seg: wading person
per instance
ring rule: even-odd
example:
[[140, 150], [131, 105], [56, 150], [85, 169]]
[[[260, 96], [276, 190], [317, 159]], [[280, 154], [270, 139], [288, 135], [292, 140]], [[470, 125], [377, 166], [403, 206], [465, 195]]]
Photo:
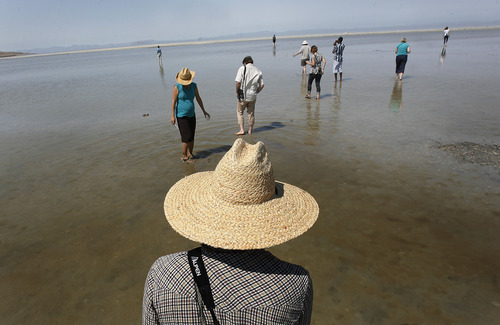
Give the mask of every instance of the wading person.
[[320, 96], [321, 89], [320, 82], [326, 66], [326, 61], [322, 55], [318, 53], [318, 49], [316, 45], [311, 46], [311, 60], [306, 63], [311, 66], [308, 80], [307, 93], [306, 98], [310, 99], [311, 97], [312, 84], [315, 80], [316, 92], [316, 99], [319, 100]]
[[179, 131], [181, 136], [182, 148], [182, 161], [187, 162], [191, 159], [193, 159], [194, 139], [195, 138], [196, 122], [194, 99], [195, 97], [206, 118], [210, 118], [210, 114], [205, 110], [203, 102], [199, 94], [197, 84], [192, 81], [195, 75], [195, 71], [191, 71], [187, 68], [184, 68], [177, 74], [176, 79], [177, 83], [173, 88], [171, 110], [171, 122], [174, 126], [177, 121]]
[[313, 287], [309, 272], [302, 267], [280, 260], [265, 249], [285, 242], [301, 235], [313, 225], [319, 215], [319, 208], [314, 198], [302, 189], [286, 183], [275, 181], [272, 166], [262, 141], [252, 146], [239, 137], [220, 161], [214, 171], [199, 172], [183, 178], [171, 187], [166, 196], [164, 206], [166, 218], [174, 230], [186, 238], [202, 244], [201, 248], [160, 257], [151, 267], [146, 280], [144, 291], [142, 320], [143, 324], [310, 324], [313, 298]]
[[450, 31], [447, 25], [444, 29], [443, 34], [443, 44], [446, 45], [448, 41], [450, 33]]
[[333, 57], [333, 67], [334, 79], [336, 83], [337, 81], [337, 73], [339, 76], [340, 81], [342, 81], [342, 69], [343, 57], [343, 53], [345, 46], [342, 42], [343, 41], [343, 37], [339, 37], [335, 42], [333, 45], [333, 51], [332, 49]]
[[160, 47], [161, 46], [157, 46], [157, 54], [159, 66], [162, 66], [162, 51]]
[[239, 135], [245, 135], [244, 122], [244, 111], [247, 110], [249, 128], [247, 129], [250, 135], [253, 131], [253, 127], [255, 123], [255, 108], [257, 97], [264, 87], [264, 83], [261, 71], [253, 65], [253, 60], [251, 56], [248, 56], [243, 59], [243, 65], [238, 69], [235, 80], [236, 84], [237, 108], [237, 118], [240, 130], [234, 134]]
[[406, 38], [403, 37], [401, 41], [396, 48], [395, 52], [396, 54], [396, 70], [395, 70], [397, 78], [400, 80], [402, 80], [403, 75], [405, 71], [405, 66], [407, 62], [408, 56], [408, 55], [411, 51], [409, 44], [407, 42]]
[[305, 40], [304, 40], [301, 47], [297, 53], [292, 56], [294, 57], [300, 54], [301, 54], [301, 63], [300, 63], [302, 67], [302, 74], [306, 75], [306, 71], [307, 61], [308, 61], [310, 57], [310, 53], [311, 49], [309, 46], [307, 41]]

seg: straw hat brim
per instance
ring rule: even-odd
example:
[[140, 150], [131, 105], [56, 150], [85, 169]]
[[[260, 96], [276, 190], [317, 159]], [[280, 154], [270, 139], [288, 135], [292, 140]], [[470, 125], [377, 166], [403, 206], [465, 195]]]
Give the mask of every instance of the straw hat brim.
[[180, 73], [181, 72], [177, 73], [176, 77], [176, 81], [181, 84], [183, 85], [187, 85], [191, 84], [195, 76], [195, 71], [190, 71], [192, 70], [188, 71], [191, 73], [191, 78], [189, 79], [182, 79], [179, 77]]
[[319, 206], [313, 197], [305, 191], [293, 185], [276, 181], [277, 195], [261, 204], [251, 204], [237, 205], [222, 201], [212, 195], [211, 188], [214, 171], [195, 173], [177, 182], [167, 193], [164, 204], [165, 215], [171, 227], [181, 235], [191, 240], [218, 248], [242, 250], [251, 249], [260, 249], [278, 245], [299, 236], [308, 230], [315, 222], [319, 214]]

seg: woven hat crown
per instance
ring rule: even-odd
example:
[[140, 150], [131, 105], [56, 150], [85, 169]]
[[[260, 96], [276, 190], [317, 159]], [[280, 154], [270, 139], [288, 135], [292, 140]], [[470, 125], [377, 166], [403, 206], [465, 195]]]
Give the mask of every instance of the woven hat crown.
[[241, 139], [237, 139], [230, 150], [222, 158], [214, 171], [198, 172], [185, 177], [172, 186], [166, 195], [164, 205], [165, 215], [172, 228], [186, 238], [218, 248], [242, 250], [267, 248], [283, 243], [300, 235], [309, 229], [317, 219], [319, 214], [319, 206], [312, 196], [300, 188], [274, 179], [273, 170], [265, 148], [262, 142], [252, 145]]
[[177, 82], [181, 83], [179, 84], [187, 85], [191, 83], [195, 75], [195, 73], [194, 71], [190, 71], [188, 68], [184, 68], [177, 74], [176, 78]]
[[247, 144], [243, 139], [237, 139], [231, 149], [221, 160], [217, 166], [213, 175], [212, 194], [220, 200], [228, 203], [237, 205], [254, 204], [260, 204], [272, 198], [275, 193], [275, 181], [272, 166], [263, 143], [259, 142], [254, 145]]

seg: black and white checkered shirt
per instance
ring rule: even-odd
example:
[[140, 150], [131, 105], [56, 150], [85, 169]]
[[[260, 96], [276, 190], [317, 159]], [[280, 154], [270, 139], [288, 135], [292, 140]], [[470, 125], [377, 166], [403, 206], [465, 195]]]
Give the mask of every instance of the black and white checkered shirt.
[[[312, 281], [307, 271], [300, 266], [281, 261], [265, 250], [229, 251], [212, 249], [204, 246], [202, 250], [202, 257], [206, 267], [215, 302], [215, 313], [220, 324], [309, 324], [311, 319], [313, 296]], [[188, 262], [187, 251], [160, 257], [152, 266], [148, 274], [144, 290], [142, 324], [211, 324], [212, 320], [209, 311], [203, 305], [199, 295]]]

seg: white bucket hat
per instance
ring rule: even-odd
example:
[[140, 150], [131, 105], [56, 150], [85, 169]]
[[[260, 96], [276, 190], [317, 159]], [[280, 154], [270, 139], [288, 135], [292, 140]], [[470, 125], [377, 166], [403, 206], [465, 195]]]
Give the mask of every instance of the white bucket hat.
[[263, 143], [259, 142], [252, 146], [241, 139], [237, 139], [230, 150], [223, 157], [214, 171], [196, 173], [182, 179], [172, 186], [165, 198], [164, 209], [166, 217], [173, 229], [183, 236], [191, 240], [219, 248], [240, 250], [265, 248], [281, 244], [302, 234], [314, 224], [319, 214], [319, 206], [313, 197], [305, 191], [292, 185], [274, 180], [273, 170]]

